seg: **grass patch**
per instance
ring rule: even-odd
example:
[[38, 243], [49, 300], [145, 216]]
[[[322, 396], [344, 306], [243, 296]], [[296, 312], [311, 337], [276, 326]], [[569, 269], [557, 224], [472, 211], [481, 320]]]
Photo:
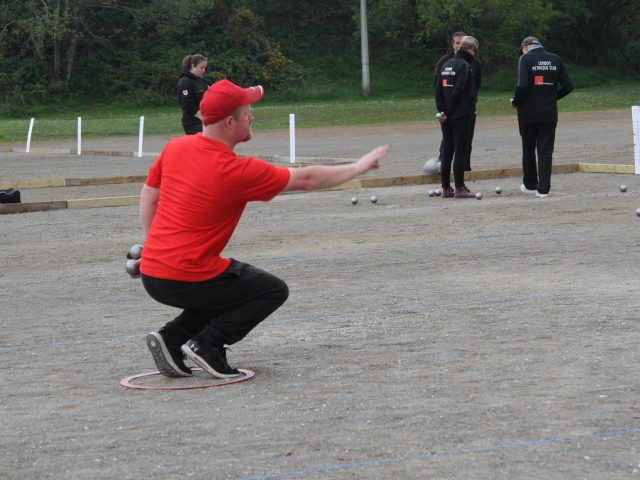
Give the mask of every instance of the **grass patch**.
[[[56, 105], [35, 108], [2, 116], [0, 120], [0, 142], [25, 142], [30, 118], [36, 117], [32, 142], [72, 138], [76, 136], [77, 117], [82, 116], [83, 138], [115, 136], [138, 136], [139, 116], [145, 116], [145, 135], [179, 135], [183, 133], [180, 123], [180, 110], [175, 106], [155, 107], [134, 107], [123, 105], [92, 105], [74, 103], [66, 105]], [[416, 98], [384, 94], [361, 97], [360, 92], [334, 100], [297, 101], [293, 102], [264, 100], [254, 106], [255, 130], [288, 129], [289, 113], [296, 113], [296, 128], [426, 121], [434, 118], [435, 108], [429, 85], [424, 97]], [[582, 88], [578, 87], [571, 95], [560, 101], [561, 111], [568, 112], [628, 108], [640, 101], [640, 81], [619, 81]], [[482, 89], [479, 100], [478, 112], [482, 117], [516, 115], [508, 102], [514, 91], [496, 91]]]

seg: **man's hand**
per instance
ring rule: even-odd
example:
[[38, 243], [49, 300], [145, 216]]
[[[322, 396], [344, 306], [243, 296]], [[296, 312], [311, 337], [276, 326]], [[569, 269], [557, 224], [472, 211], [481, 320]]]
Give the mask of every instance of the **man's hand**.
[[360, 171], [359, 174], [364, 174], [370, 170], [380, 168], [379, 160], [383, 158], [387, 154], [389, 146], [387, 145], [383, 145], [372, 150], [359, 159], [357, 163]]
[[436, 116], [440, 124], [443, 124], [447, 119], [445, 112], [439, 112]]

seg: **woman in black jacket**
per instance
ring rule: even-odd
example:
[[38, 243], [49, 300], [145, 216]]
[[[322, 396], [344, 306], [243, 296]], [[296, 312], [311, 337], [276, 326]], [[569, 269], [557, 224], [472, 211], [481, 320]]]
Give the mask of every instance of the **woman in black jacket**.
[[202, 131], [202, 123], [196, 116], [199, 110], [199, 105], [203, 95], [209, 86], [208, 82], [202, 78], [206, 70], [207, 64], [207, 59], [203, 55], [197, 54], [185, 56], [182, 62], [183, 71], [180, 76], [178, 84], [178, 95], [179, 103], [183, 113], [182, 118], [182, 124], [186, 134], [195, 134]]
[[[469, 140], [471, 123], [470, 119], [475, 113], [475, 106], [477, 95], [476, 76], [473, 71], [473, 59], [478, 54], [479, 43], [473, 36], [463, 36], [458, 51], [453, 58], [447, 61], [441, 66], [436, 86], [435, 97], [439, 120], [443, 134], [443, 152], [441, 162], [442, 198], [474, 198], [475, 194], [465, 186], [464, 179], [466, 158], [470, 144]], [[452, 160], [455, 185], [455, 191], [450, 184], [450, 177]]]

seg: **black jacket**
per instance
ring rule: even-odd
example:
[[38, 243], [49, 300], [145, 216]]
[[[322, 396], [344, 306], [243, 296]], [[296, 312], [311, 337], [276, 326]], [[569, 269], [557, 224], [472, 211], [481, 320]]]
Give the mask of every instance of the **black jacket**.
[[182, 119], [182, 125], [187, 126], [200, 124], [202, 122], [194, 115], [198, 112], [200, 102], [209, 85], [207, 81], [194, 75], [189, 72], [182, 72], [178, 84], [178, 98], [180, 106], [183, 112]]
[[434, 75], [434, 92], [437, 87], [441, 70], [441, 68], [446, 62], [454, 57], [454, 53], [453, 49], [450, 49], [439, 59], [435, 67], [433, 77]]
[[[449, 49], [438, 61], [434, 70], [434, 90], [437, 86], [439, 75], [441, 68], [446, 62], [454, 57], [454, 53], [453, 49]], [[481, 86], [481, 70], [482, 66], [479, 60], [477, 54], [473, 59], [472, 63], [474, 79], [476, 88], [476, 102], [477, 100], [477, 92]]]
[[475, 113], [475, 106], [477, 95], [477, 90], [475, 84], [473, 69], [473, 56], [466, 51], [460, 50], [455, 56], [443, 64], [438, 75], [438, 81], [436, 85], [435, 100], [438, 112], [445, 112], [448, 119], [454, 119]]
[[519, 58], [515, 96], [512, 103], [518, 110], [518, 118], [523, 121], [535, 123], [557, 123], [558, 116], [557, 101], [570, 93], [574, 89], [573, 84], [567, 73], [565, 65], [557, 55], [547, 52], [541, 47], [537, 47]]

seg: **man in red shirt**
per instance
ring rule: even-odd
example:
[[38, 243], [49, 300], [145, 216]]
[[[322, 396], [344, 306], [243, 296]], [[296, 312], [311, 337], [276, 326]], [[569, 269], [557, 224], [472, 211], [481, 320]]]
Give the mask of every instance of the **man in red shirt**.
[[268, 201], [283, 191], [311, 191], [334, 187], [379, 166], [379, 160], [386, 155], [388, 146], [377, 147], [352, 164], [333, 166], [311, 166], [293, 169], [275, 166], [257, 158], [239, 157], [233, 151], [236, 145], [250, 139], [252, 121], [251, 104], [261, 99], [264, 93], [262, 86], [243, 88], [223, 79], [208, 88], [200, 104], [200, 114], [204, 125], [202, 133], [170, 140], [151, 167], [140, 198], [140, 218], [146, 238], [142, 257], [139, 263], [143, 285], [150, 296], [159, 302], [183, 310], [176, 318], [147, 336], [147, 343], [159, 371], [169, 377], [191, 376], [191, 369], [183, 363], [185, 357], [215, 377], [227, 379], [241, 374], [227, 363], [225, 345], [235, 344], [284, 303], [288, 296], [288, 287], [284, 281], [267, 272], [248, 264], [220, 256], [249, 201]]

